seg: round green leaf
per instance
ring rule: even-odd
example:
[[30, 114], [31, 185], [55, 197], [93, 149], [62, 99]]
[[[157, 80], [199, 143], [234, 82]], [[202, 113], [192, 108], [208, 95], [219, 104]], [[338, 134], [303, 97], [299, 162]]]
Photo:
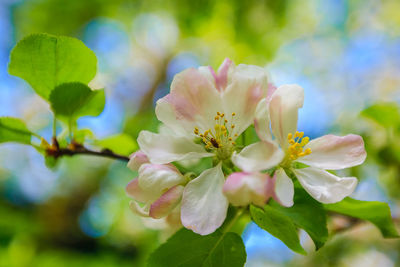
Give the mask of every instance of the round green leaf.
[[87, 84], [93, 79], [96, 73], [97, 65], [97, 59], [94, 53], [79, 40], [71, 37], [57, 36], [46, 34], [32, 34], [20, 41], [14, 48], [11, 53], [9, 68], [9, 73], [19, 77], [27, 81], [38, 94], [48, 101], [51, 91], [58, 85], [69, 82], [79, 82]]
[[280, 240], [291, 249], [296, 252], [305, 255], [306, 252], [301, 245], [299, 240], [298, 231], [295, 225], [291, 219], [287, 216], [281, 212], [268, 205], [264, 205], [264, 209], [251, 205], [250, 208], [250, 213], [253, 221], [261, 228], [265, 230]]
[[275, 201], [271, 201], [270, 206], [290, 218], [293, 223], [298, 227], [303, 229], [309, 234], [313, 241], [315, 245], [317, 250], [323, 246], [328, 239], [328, 233], [327, 224], [326, 213], [322, 204], [315, 200], [303, 189], [296, 184], [295, 188], [294, 203], [292, 207], [287, 208], [282, 206]]
[[353, 199], [348, 197], [340, 202], [332, 204], [324, 204], [325, 209], [331, 211], [335, 212], [360, 219], [369, 221], [379, 228], [382, 234], [386, 238], [395, 238], [400, 237], [392, 220], [389, 204], [385, 203], [376, 201], [364, 201]]
[[0, 143], [7, 142], [15, 142], [25, 144], [31, 144], [31, 139], [32, 135], [33, 135], [31, 131], [29, 131], [25, 124], [22, 120], [16, 118], [6, 117], [1, 117], [0, 120]]
[[50, 99], [51, 107], [54, 112], [56, 116], [70, 120], [71, 119], [73, 120], [79, 117], [86, 116], [96, 116], [100, 115], [104, 108], [105, 102], [105, 97], [104, 90], [91, 90], [87, 85], [80, 83], [66, 83], [58, 86], [51, 92]]
[[183, 228], [174, 235], [165, 243], [158, 248], [150, 257], [148, 263], [148, 267], [173, 267], [177, 266], [186, 267], [205, 267], [209, 266], [228, 267], [242, 267], [246, 260], [246, 254], [244, 245], [240, 236], [233, 232], [223, 233], [218, 230], [212, 234], [204, 236], [196, 234], [184, 228]]

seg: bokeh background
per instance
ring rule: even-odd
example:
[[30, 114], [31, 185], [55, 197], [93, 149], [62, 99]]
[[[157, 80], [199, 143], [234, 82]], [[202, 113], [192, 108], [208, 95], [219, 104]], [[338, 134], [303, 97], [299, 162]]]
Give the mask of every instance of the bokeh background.
[[[0, 116], [13, 116], [23, 118], [29, 127], [50, 139], [52, 116], [46, 103], [21, 79], [11, 76], [7, 72], [10, 51], [17, 41], [29, 34], [40, 32], [77, 37], [96, 53], [98, 60], [98, 73], [91, 86], [106, 89], [107, 101], [105, 110], [98, 118], [80, 118], [79, 127], [92, 129], [93, 138], [99, 139], [123, 132], [135, 138], [141, 129], [154, 129], [158, 126], [152, 110], [155, 100], [167, 94], [173, 76], [185, 68], [206, 65], [217, 67], [226, 56], [238, 63], [254, 64], [266, 67], [274, 84], [297, 83], [306, 89], [305, 107], [300, 112], [299, 128], [312, 138], [328, 133], [342, 134], [353, 133], [363, 135], [369, 156], [364, 165], [343, 173], [359, 176], [360, 183], [353, 197], [358, 199], [386, 201], [390, 204], [393, 218], [400, 216], [400, 2], [396, 0], [291, 0], [177, 1], [147, 0], [0, 0]], [[167, 237], [162, 225], [152, 225], [161, 230], [149, 230], [141, 219], [130, 213], [124, 187], [135, 175], [121, 162], [83, 156], [63, 159], [55, 169], [47, 169], [42, 157], [32, 147], [4, 143], [0, 148], [0, 266], [142, 266], [151, 251]], [[336, 235], [319, 251], [315, 253], [308, 235], [302, 233], [302, 241], [310, 252], [306, 257], [291, 252], [284, 244], [252, 224], [245, 229], [243, 236], [248, 256], [247, 266], [400, 266], [400, 241], [383, 239], [378, 230], [366, 222]]]

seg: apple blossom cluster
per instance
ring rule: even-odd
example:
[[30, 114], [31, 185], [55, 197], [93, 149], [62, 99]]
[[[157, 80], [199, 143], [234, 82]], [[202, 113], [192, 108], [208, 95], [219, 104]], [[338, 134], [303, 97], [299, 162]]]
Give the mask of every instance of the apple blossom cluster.
[[[126, 189], [127, 193], [132, 199], [130, 206], [133, 211], [141, 216], [165, 220], [172, 223], [180, 223], [185, 227], [201, 235], [210, 234], [222, 225], [226, 217], [229, 205], [244, 206], [251, 204], [262, 206], [271, 198], [284, 206], [289, 207], [293, 205], [294, 189], [293, 179], [297, 179], [305, 190], [315, 199], [323, 203], [337, 203], [353, 192], [357, 184], [356, 177], [339, 177], [326, 170], [338, 170], [362, 164], [366, 157], [363, 140], [360, 136], [351, 134], [344, 136], [326, 135], [312, 140], [297, 129], [298, 111], [304, 104], [304, 91], [300, 86], [292, 84], [275, 87], [268, 83], [266, 71], [260, 67], [242, 64], [235, 66], [231, 60], [226, 59], [216, 73], [211, 67], [190, 68], [176, 75], [173, 80], [170, 93], [157, 101], [155, 112], [157, 117], [163, 126], [158, 134], [143, 130], [137, 139], [141, 150], [131, 156], [128, 167], [138, 172], [138, 176], [129, 183]], [[195, 177], [190, 173], [181, 173], [175, 163], [191, 160], [199, 160], [207, 157], [213, 158], [213, 166]], [[238, 145], [237, 139], [253, 124], [260, 141], [250, 144]]]

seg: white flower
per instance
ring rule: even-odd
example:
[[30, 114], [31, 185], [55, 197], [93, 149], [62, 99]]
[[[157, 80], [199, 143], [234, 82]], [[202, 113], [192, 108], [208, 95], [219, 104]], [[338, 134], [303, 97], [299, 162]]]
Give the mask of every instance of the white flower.
[[187, 182], [187, 179], [171, 164], [162, 165], [158, 164], [144, 163], [139, 167], [138, 174], [139, 172], [138, 178], [134, 179], [127, 185], [126, 190], [127, 194], [133, 199], [130, 204], [132, 211], [141, 216], [146, 217], [151, 217], [155, 219], [159, 219], [169, 215], [174, 208], [177, 207], [181, 200], [184, 186]]
[[[227, 58], [216, 73], [211, 67], [190, 68], [176, 75], [173, 80], [170, 94], [157, 101], [156, 110], [157, 118], [172, 131], [158, 134], [145, 131], [139, 134], [138, 143], [141, 149], [153, 164], [166, 164], [171, 162], [208, 157], [214, 157], [217, 162], [229, 160], [235, 148], [235, 139], [247, 128], [253, 123], [255, 110], [260, 100], [266, 97], [268, 86], [266, 72], [261, 68], [255, 66], [243, 65], [236, 66]], [[222, 191], [225, 178], [220, 164], [205, 171], [186, 185], [183, 194], [181, 214], [181, 218], [183, 225], [197, 233], [204, 235], [214, 232], [225, 221], [228, 205], [228, 201]]]
[[[270, 168], [275, 164], [277, 159], [281, 159], [276, 178], [277, 183], [282, 185], [276, 193], [281, 196], [279, 201], [286, 206], [293, 205], [293, 183], [282, 168], [294, 173], [305, 190], [314, 198], [323, 203], [334, 203], [340, 201], [354, 191], [358, 180], [354, 177], [338, 177], [325, 170], [338, 170], [358, 165], [364, 162], [366, 154], [361, 136], [351, 134], [342, 137], [333, 135], [326, 135], [311, 141], [301, 132], [297, 132], [298, 109], [303, 106], [304, 96], [303, 89], [297, 85], [282, 85], [274, 92], [269, 100], [261, 101], [257, 108], [255, 126], [261, 141], [246, 147], [239, 153], [232, 156], [232, 161], [245, 172], [256, 172]], [[309, 166], [305, 168], [294, 168], [295, 161]], [[269, 130], [269, 124], [275, 139], [273, 141]], [[276, 143], [280, 146], [278, 150]]]

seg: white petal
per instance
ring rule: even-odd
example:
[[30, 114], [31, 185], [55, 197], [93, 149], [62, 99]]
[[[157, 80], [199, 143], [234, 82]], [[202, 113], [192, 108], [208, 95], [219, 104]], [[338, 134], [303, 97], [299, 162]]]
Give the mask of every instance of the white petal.
[[279, 148], [275, 142], [261, 141], [250, 145], [244, 148], [239, 154], [235, 153], [232, 156], [232, 162], [241, 169], [246, 172], [251, 172], [265, 170], [277, 165], [283, 160], [284, 154]]
[[133, 200], [134, 201], [130, 201], [129, 205], [132, 212], [140, 216], [145, 217], [149, 217], [149, 210], [150, 206], [148, 205], [146, 205], [142, 207], [139, 204], [139, 203]]
[[338, 177], [326, 171], [320, 169], [309, 167], [310, 168], [297, 169], [293, 169], [293, 171], [297, 177], [299, 181], [305, 190], [314, 198], [320, 202], [328, 204], [331, 203], [335, 203], [340, 201], [344, 198], [350, 195], [354, 190], [357, 184], [357, 179], [354, 177]]
[[153, 200], [153, 194], [150, 192], [146, 192], [141, 189], [139, 185], [139, 181], [138, 178], [136, 178], [131, 181], [130, 181], [126, 187], [126, 191], [127, 195], [137, 201], [144, 203], [146, 203]]
[[264, 205], [267, 199], [267, 179], [270, 179], [266, 174], [258, 173], [235, 172], [228, 176], [224, 184], [223, 189], [224, 194], [228, 198], [229, 202], [236, 206], [246, 206], [252, 203], [260, 206]]
[[271, 128], [274, 135], [277, 139], [279, 143], [284, 150], [288, 147], [287, 137], [289, 133], [294, 133], [297, 128], [298, 113], [298, 109], [303, 106], [304, 98], [304, 92], [303, 88], [295, 84], [290, 85], [283, 85], [277, 88], [273, 94], [269, 105], [269, 109], [271, 124]]
[[127, 163], [128, 168], [129, 168], [134, 171], [137, 171], [141, 165], [145, 163], [149, 163], [149, 160], [147, 156], [142, 151], [138, 151], [130, 155], [130, 158], [128, 164]]
[[[230, 81], [232, 75], [231, 75], [235, 68], [236, 68], [234, 63], [228, 58], [226, 58], [221, 65], [218, 70], [217, 73], [210, 67], [208, 69], [207, 73], [211, 73], [211, 74], [213, 78], [213, 83], [215, 83], [216, 87], [219, 91], [224, 91]], [[203, 68], [199, 68], [200, 71]]]
[[299, 158], [298, 161], [317, 168], [333, 170], [342, 169], [358, 165], [363, 163], [366, 157], [366, 153], [363, 140], [361, 136], [351, 134], [344, 136], [326, 135], [310, 141], [305, 147], [305, 149], [310, 148], [312, 152], [309, 155]]
[[138, 183], [141, 189], [146, 192], [149, 192], [153, 197], [152, 202], [158, 198], [166, 191], [175, 185], [182, 184], [186, 182], [186, 178], [171, 164], [167, 165], [153, 164], [143, 164], [139, 169]]
[[[220, 94], [216, 87], [215, 82], [212, 81], [212, 76], [209, 70], [204, 68], [198, 69], [190, 68], [176, 75], [173, 80], [171, 86], [171, 92], [159, 101], [158, 105], [162, 103], [162, 106], [157, 108], [156, 114], [158, 119], [173, 129], [175, 129], [179, 132], [183, 129], [190, 133], [194, 131], [194, 126], [199, 128], [201, 132], [214, 127], [214, 118], [217, 112], [223, 112], [222, 107]], [[170, 106], [166, 106], [167, 101]]]
[[206, 152], [202, 145], [196, 144], [190, 139], [185, 137], [179, 136], [175, 136], [163, 134], [158, 134], [152, 133], [148, 131], [141, 131], [137, 140], [139, 145], [141, 149], [149, 158], [150, 162], [158, 164], [162, 164], [169, 163], [175, 161], [190, 159], [197, 159], [206, 157], [214, 155]]
[[190, 229], [199, 234], [204, 235], [212, 233], [222, 225], [226, 217], [228, 206], [228, 199], [223, 195], [222, 189], [224, 182], [224, 174], [222, 173], [221, 164], [220, 164], [215, 167], [204, 171], [200, 176], [189, 182], [185, 188], [182, 199], [181, 218], [182, 223], [186, 228]]
[[266, 98], [263, 98], [258, 104], [255, 113], [255, 117], [254, 124], [256, 132], [259, 138], [264, 141], [271, 141], [272, 139], [270, 125], [269, 113], [268, 108], [268, 103]]
[[178, 185], [171, 188], [167, 191], [158, 199], [156, 201], [152, 203], [149, 211], [149, 215], [154, 218], [157, 219], [164, 217], [171, 213], [172, 210], [177, 206], [180, 201], [182, 197], [184, 186]]
[[266, 96], [268, 87], [267, 73], [264, 69], [256, 66], [240, 64], [236, 67], [229, 78], [230, 82], [222, 95], [224, 111], [229, 117], [233, 112], [237, 115], [232, 119], [235, 126], [232, 134], [240, 134], [253, 123], [257, 104]]
[[275, 195], [274, 199], [282, 205], [286, 207], [289, 207], [293, 205], [294, 189], [293, 181], [287, 176], [285, 172], [282, 168], [278, 168], [274, 175], [275, 183]]
[[196, 123], [193, 118], [193, 120], [184, 120], [179, 118], [179, 114], [176, 113], [173, 106], [168, 99], [168, 97], [165, 97], [158, 100], [156, 104], [155, 111], [157, 117], [163, 124], [167, 126], [168, 130], [166, 131], [163, 129], [158, 133], [172, 132], [181, 135], [185, 136], [186, 135], [190, 136], [193, 132], [195, 125], [196, 127]]

